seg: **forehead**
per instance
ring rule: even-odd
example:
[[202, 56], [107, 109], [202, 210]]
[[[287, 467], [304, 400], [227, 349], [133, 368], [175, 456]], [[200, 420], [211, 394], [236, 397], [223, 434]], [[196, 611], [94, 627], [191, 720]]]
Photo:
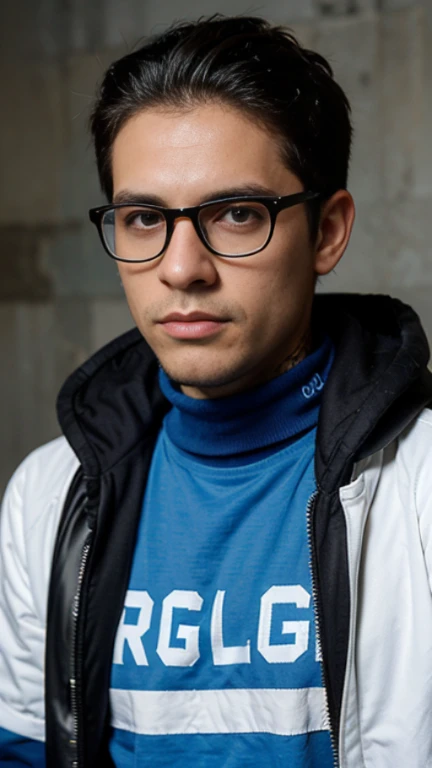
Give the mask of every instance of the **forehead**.
[[239, 111], [222, 105], [208, 104], [185, 111], [169, 112], [154, 108], [143, 111], [126, 122], [119, 132], [113, 144], [112, 162], [114, 193], [118, 194], [123, 189], [156, 192], [174, 206], [181, 200], [182, 205], [196, 204], [202, 195], [206, 195], [214, 189], [257, 183], [280, 190], [280, 194], [289, 193], [298, 181], [283, 163], [280, 146], [274, 135]]

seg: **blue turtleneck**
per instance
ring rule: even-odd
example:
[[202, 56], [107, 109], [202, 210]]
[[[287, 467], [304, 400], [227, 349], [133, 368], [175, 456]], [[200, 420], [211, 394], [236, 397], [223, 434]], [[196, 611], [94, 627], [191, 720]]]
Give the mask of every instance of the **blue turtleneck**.
[[315, 628], [307, 528], [307, 505], [315, 490], [314, 467], [315, 438], [321, 394], [332, 363], [333, 349], [329, 338], [295, 368], [257, 388], [238, 395], [214, 400], [196, 400], [185, 395], [160, 371], [161, 389], [172, 405], [159, 435], [148, 479], [125, 607], [116, 638], [111, 680], [112, 734], [111, 756], [120, 768], [139, 766], [188, 768], [191, 764], [208, 768], [283, 768], [329, 768], [333, 764]]
[[178, 448], [195, 455], [201, 462], [210, 459], [215, 464], [219, 458], [222, 463], [244, 463], [261, 459], [264, 455], [275, 452], [317, 425], [321, 393], [333, 360], [333, 348], [329, 337], [325, 337], [321, 345], [294, 368], [256, 388], [237, 395], [218, 399], [196, 399], [186, 396], [170, 380], [161, 368], [159, 378], [162, 391], [173, 407], [166, 417], [164, 426], [167, 437]]

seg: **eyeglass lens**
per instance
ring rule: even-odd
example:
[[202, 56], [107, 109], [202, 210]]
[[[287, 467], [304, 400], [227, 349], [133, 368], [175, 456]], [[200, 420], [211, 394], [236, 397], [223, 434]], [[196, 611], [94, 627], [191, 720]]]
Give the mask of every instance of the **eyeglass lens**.
[[[199, 224], [204, 238], [207, 244], [221, 255], [232, 256], [247, 255], [259, 250], [266, 244], [271, 228], [271, 217], [265, 205], [247, 200], [233, 203], [216, 203], [199, 210]], [[149, 208], [134, 206], [124, 206], [111, 209], [104, 214], [102, 225], [105, 241], [112, 255], [124, 260], [133, 261], [141, 261], [152, 258], [162, 251], [165, 245], [167, 229], [166, 219], [162, 212]]]

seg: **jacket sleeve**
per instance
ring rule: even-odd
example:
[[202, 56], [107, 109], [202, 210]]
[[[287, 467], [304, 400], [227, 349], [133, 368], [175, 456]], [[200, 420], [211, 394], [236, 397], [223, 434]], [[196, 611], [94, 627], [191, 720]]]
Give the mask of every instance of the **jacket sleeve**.
[[[19, 737], [39, 742], [44, 742], [44, 644], [45, 634], [43, 619], [35, 603], [33, 587], [28, 567], [28, 551], [32, 536], [32, 530], [25, 530], [23, 496], [25, 492], [28, 458], [18, 469], [10, 482], [6, 491], [0, 515], [0, 726], [2, 733], [0, 740], [0, 764], [4, 755], [13, 750], [27, 750], [22, 739], [19, 748]], [[15, 746], [13, 746], [13, 735], [15, 735]]]
[[45, 746], [42, 742], [27, 738], [0, 728], [0, 765], [6, 764], [12, 768], [45, 768], [46, 763], [45, 758]]

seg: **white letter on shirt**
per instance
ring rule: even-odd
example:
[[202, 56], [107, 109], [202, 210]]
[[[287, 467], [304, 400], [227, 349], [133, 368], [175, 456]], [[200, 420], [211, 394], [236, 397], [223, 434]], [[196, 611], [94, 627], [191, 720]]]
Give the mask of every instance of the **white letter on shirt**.
[[265, 592], [261, 599], [260, 615], [258, 633], [258, 650], [269, 663], [286, 663], [295, 661], [308, 649], [309, 631], [309, 621], [282, 621], [282, 634], [295, 634], [295, 643], [285, 644], [270, 644], [270, 638], [273, 604], [288, 604], [293, 603], [299, 608], [308, 608], [310, 604], [310, 594], [300, 585], [291, 585], [289, 586], [274, 586]]
[[250, 639], [245, 646], [233, 646], [225, 647], [223, 644], [223, 628], [222, 624], [223, 606], [225, 595], [225, 590], [218, 590], [213, 605], [211, 620], [211, 641], [214, 665], [227, 665], [245, 663], [250, 663]]
[[168, 666], [193, 666], [200, 657], [198, 642], [199, 632], [199, 626], [193, 626], [179, 623], [176, 638], [185, 640], [185, 647], [170, 647], [172, 627], [173, 608], [181, 608], [194, 611], [201, 610], [203, 599], [196, 591], [182, 590], [173, 590], [163, 601], [157, 652], [164, 664]]
[[[126, 592], [125, 602], [125, 606], [117, 632], [115, 643], [113, 664], [123, 664], [124, 645], [127, 642], [137, 665], [148, 665], [148, 662], [141, 639], [144, 634], [148, 631], [150, 624], [153, 605], [153, 601], [146, 591], [140, 591], [130, 590]], [[125, 624], [126, 608], [140, 608], [137, 624]]]

